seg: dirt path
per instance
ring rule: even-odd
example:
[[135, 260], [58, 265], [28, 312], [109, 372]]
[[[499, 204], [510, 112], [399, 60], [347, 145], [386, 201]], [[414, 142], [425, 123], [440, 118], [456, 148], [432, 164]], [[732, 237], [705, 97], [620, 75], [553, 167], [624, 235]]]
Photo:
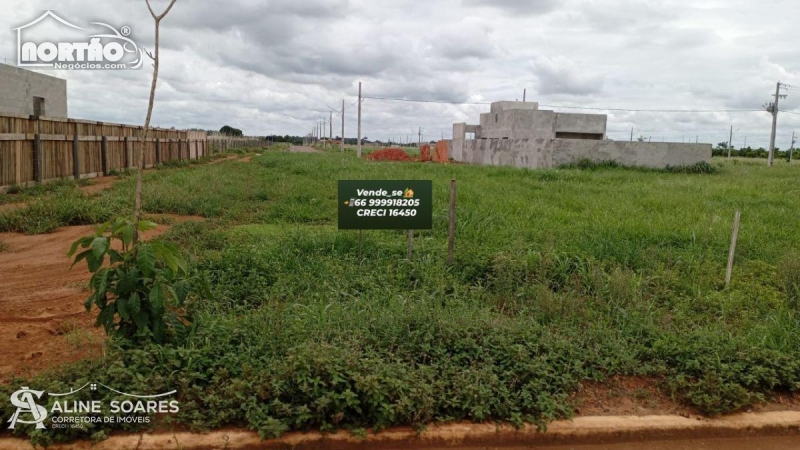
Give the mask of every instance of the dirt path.
[[[95, 315], [86, 312], [83, 303], [88, 293], [85, 287], [91, 275], [83, 264], [70, 270], [71, 261], [66, 255], [73, 241], [94, 233], [95, 226], [66, 227], [50, 234], [30, 236], [16, 233], [0, 233], [0, 240], [9, 246], [0, 255], [0, 352], [0, 382], [7, 380], [9, 376], [31, 374], [64, 362], [78, 360], [99, 354], [104, 338], [102, 332], [93, 327]], [[156, 229], [146, 234], [146, 238], [152, 238], [166, 232], [169, 226], [161, 225]]]
[[304, 146], [291, 146], [289, 150], [292, 153], [320, 153], [322, 152], [318, 150], [310, 147]]
[[[87, 195], [89, 195], [109, 189], [113, 187], [114, 183], [120, 180], [118, 176], [91, 177], [92, 184], [87, 186], [79, 187], [80, 191]], [[213, 165], [237, 159], [243, 162], [250, 162], [253, 157], [242, 158], [238, 155], [233, 155], [223, 158], [214, 160], [203, 165]], [[11, 210], [25, 207], [27, 203], [23, 201], [12, 203], [0, 204], [0, 213]], [[151, 168], [144, 171], [146, 173], [154, 172], [159, 169]]]
[[239, 158], [239, 155], [232, 155], [227, 157], [219, 159], [216, 159], [206, 164], [207, 165], [214, 165], [222, 163], [228, 161], [234, 160]]

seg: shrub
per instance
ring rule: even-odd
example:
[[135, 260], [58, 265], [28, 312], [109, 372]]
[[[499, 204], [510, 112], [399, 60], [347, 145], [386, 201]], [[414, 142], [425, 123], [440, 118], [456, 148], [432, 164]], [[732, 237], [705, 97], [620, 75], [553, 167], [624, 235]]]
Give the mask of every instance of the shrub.
[[[176, 247], [170, 244], [155, 242], [133, 244], [134, 229], [132, 223], [126, 220], [119, 220], [101, 225], [95, 235], [78, 239], [67, 254], [75, 259], [73, 265], [85, 260], [92, 275], [89, 285], [92, 292], [84, 304], [88, 312], [96, 305], [100, 311], [95, 325], [103, 326], [107, 334], [129, 340], [151, 340], [162, 345], [172, 337], [183, 338], [187, 333], [186, 319], [172, 310], [183, 306], [190, 292], [190, 286], [186, 279], [187, 267]], [[156, 228], [156, 223], [141, 221], [138, 228], [141, 233]], [[111, 244], [117, 240], [121, 245], [121, 251], [115, 250]], [[109, 265], [104, 267], [107, 256]], [[76, 254], [80, 247], [83, 251]]]

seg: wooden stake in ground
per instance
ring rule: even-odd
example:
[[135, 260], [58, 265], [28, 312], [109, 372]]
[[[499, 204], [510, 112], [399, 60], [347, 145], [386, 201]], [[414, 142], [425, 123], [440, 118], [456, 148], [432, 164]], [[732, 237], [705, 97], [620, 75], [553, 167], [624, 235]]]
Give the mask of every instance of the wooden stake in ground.
[[456, 180], [452, 178], [451, 183], [450, 203], [449, 224], [449, 230], [448, 253], [448, 265], [452, 266], [454, 262], [455, 219], [456, 199]]
[[726, 278], [726, 287], [730, 287], [732, 279], [732, 273], [734, 265], [735, 255], [738, 239], [741, 216], [741, 211], [736, 211], [733, 230], [728, 262]]
[[341, 113], [342, 119], [342, 132], [341, 139], [340, 150], [343, 154], [345, 146], [345, 101], [343, 98], [342, 105], [342, 115]]
[[155, 22], [155, 49], [153, 54], [149, 54], [154, 62], [154, 68], [149, 99], [148, 109], [144, 126], [140, 132], [138, 168], [135, 195], [134, 218], [133, 229], [134, 227], [133, 246], [135, 248], [139, 238], [138, 225], [140, 220], [142, 204], [142, 187], [145, 162], [144, 150], [145, 142], [151, 121], [154, 104], [159, 68], [159, 40], [160, 22], [169, 12], [177, 0], [171, 0], [165, 11], [161, 15], [156, 15], [150, 4], [150, 0], [145, 0], [149, 11]]
[[358, 111], [358, 115], [357, 150], [357, 157], [360, 159], [362, 155], [362, 121], [361, 123], [362, 115], [362, 84], [360, 81], [359, 84]]

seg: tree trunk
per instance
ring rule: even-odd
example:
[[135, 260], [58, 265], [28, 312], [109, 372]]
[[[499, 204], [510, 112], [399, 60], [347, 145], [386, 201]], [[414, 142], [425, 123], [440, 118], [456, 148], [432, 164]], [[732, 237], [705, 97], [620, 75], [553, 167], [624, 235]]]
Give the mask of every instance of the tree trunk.
[[154, 68], [149, 99], [148, 109], [144, 126], [140, 134], [137, 177], [135, 195], [134, 218], [133, 223], [134, 233], [133, 240], [134, 252], [139, 239], [138, 225], [141, 217], [142, 201], [143, 175], [145, 167], [145, 159], [144, 150], [152, 116], [152, 112], [154, 107], [156, 89], [159, 70], [159, 43], [160, 21], [166, 16], [173, 6], [176, 0], [171, 0], [169, 5], [162, 14], [157, 16], [152, 9], [149, 0], [145, 0], [148, 8], [155, 22], [155, 50], [153, 56]]

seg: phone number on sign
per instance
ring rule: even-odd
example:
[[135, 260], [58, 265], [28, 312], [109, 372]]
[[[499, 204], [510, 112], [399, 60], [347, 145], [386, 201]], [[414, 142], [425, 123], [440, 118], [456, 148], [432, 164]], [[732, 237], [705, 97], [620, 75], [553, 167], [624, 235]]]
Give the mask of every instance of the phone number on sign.
[[420, 207], [420, 199], [372, 199], [368, 200], [364, 199], [358, 199], [354, 201], [352, 206], [359, 207]]
[[356, 212], [358, 217], [417, 217], [417, 211], [412, 209], [401, 210], [389, 209], [390, 210], [382, 209], [361, 209]]

